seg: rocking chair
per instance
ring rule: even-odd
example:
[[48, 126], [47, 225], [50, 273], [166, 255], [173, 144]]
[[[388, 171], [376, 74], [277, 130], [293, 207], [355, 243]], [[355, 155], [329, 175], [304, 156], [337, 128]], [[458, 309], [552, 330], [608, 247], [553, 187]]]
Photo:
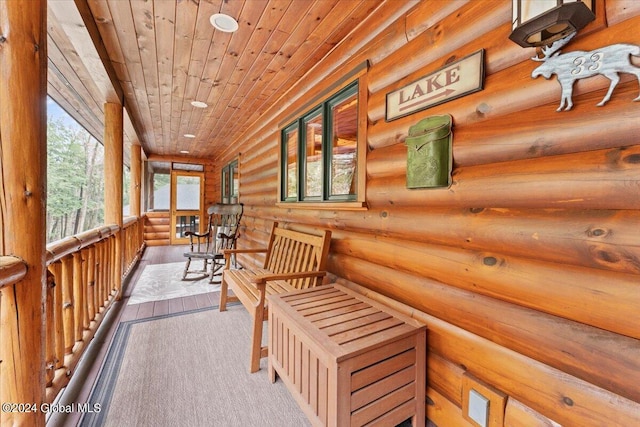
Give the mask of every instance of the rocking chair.
[[[209, 274], [210, 278], [208, 283], [214, 283], [214, 275], [219, 275], [225, 262], [223, 254], [221, 252], [222, 249], [234, 249], [236, 241], [239, 236], [239, 226], [243, 211], [243, 204], [222, 204], [218, 203], [209, 207], [207, 213], [209, 214], [207, 232], [200, 234], [193, 232], [187, 232], [184, 234], [190, 238], [190, 250], [183, 255], [187, 258], [182, 280], [186, 280], [188, 274], [195, 274], [204, 275]], [[203, 267], [199, 270], [190, 270], [191, 263], [192, 259], [199, 259], [203, 260]], [[208, 273], [209, 263], [211, 268]]]

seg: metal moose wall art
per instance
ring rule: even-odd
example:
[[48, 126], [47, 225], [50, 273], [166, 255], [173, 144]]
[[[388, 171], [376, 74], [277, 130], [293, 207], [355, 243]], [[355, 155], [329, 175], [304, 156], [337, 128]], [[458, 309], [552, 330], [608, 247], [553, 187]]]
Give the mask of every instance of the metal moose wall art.
[[[609, 100], [614, 89], [620, 80], [619, 73], [627, 73], [634, 74], [638, 79], [640, 86], [640, 67], [633, 66], [630, 56], [640, 56], [640, 46], [629, 44], [616, 44], [589, 51], [576, 51], [560, 54], [559, 49], [565, 45], [575, 36], [575, 32], [568, 36], [555, 42], [550, 46], [542, 47], [543, 58], [537, 56], [530, 59], [537, 61], [544, 63], [534, 69], [531, 75], [533, 79], [542, 76], [548, 80], [555, 73], [561, 88], [561, 98], [560, 105], [557, 111], [570, 110], [573, 105], [572, 99], [573, 85], [576, 80], [590, 77], [600, 74], [610, 79], [610, 86], [604, 98], [597, 105], [602, 106]], [[639, 96], [633, 101], [640, 101]]]

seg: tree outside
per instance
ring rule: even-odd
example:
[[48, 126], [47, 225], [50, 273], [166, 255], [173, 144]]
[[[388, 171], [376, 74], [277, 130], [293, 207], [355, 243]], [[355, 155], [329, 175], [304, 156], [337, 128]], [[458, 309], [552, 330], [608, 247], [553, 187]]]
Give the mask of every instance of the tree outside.
[[104, 221], [104, 181], [103, 174], [104, 152], [102, 145], [85, 130], [80, 127], [71, 127], [59, 118], [48, 118], [47, 127], [47, 243], [102, 225]]

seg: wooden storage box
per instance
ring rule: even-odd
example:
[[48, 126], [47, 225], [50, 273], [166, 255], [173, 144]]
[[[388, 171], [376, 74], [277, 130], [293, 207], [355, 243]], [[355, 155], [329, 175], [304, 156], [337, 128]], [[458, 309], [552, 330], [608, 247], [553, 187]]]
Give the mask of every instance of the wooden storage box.
[[423, 426], [425, 421], [426, 355], [426, 327], [406, 316], [339, 285], [320, 287], [269, 297], [269, 324], [268, 365], [270, 380], [275, 381], [277, 374], [284, 382], [313, 425], [344, 426], [376, 425], [393, 426], [411, 417], [414, 426]]

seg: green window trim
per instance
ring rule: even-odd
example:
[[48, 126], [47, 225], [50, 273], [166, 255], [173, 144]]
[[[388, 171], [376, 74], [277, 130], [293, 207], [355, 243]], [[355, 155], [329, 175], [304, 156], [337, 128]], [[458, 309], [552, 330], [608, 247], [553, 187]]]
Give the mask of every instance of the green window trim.
[[362, 89], [360, 79], [356, 79], [294, 120], [288, 123], [281, 131], [280, 160], [280, 176], [278, 206], [350, 209], [360, 209], [365, 207], [364, 192], [366, 145], [366, 120], [361, 119], [366, 116], [366, 92]]
[[223, 167], [221, 171], [221, 203], [237, 203], [239, 195], [238, 164], [238, 159], [235, 159]]

